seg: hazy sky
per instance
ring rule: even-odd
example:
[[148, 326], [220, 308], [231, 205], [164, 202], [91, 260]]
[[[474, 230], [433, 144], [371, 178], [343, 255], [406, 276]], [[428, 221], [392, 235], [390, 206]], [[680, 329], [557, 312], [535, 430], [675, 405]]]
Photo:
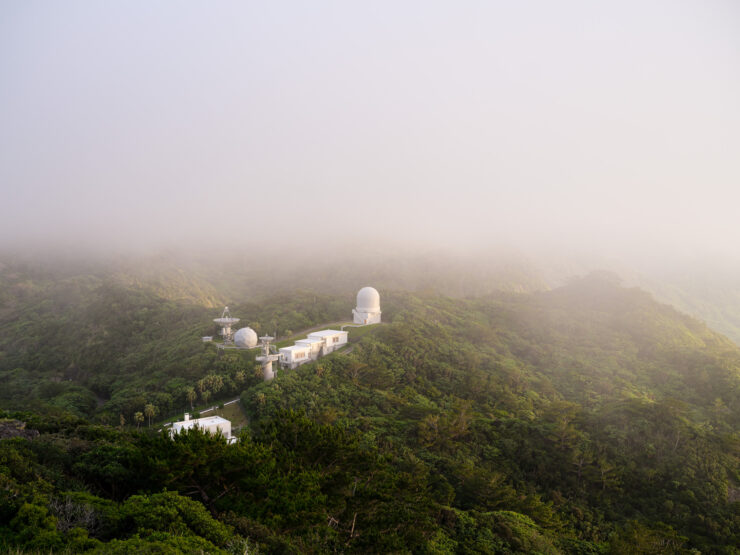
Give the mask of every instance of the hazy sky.
[[488, 244], [579, 244], [606, 249], [647, 244], [650, 248], [740, 251], [740, 4], [737, 0], [653, 1], [350, 1], [322, 2], [52, 1], [6, 0], [0, 4], [0, 245], [69, 244], [125, 246], [286, 241], [321, 247], [320, 240], [366, 240]]

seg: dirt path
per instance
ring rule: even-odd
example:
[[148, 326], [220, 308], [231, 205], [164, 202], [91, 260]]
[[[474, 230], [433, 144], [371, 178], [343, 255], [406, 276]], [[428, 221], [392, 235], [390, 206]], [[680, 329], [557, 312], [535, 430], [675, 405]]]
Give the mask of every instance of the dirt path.
[[[218, 404], [202, 410], [195, 409], [191, 412], [197, 412], [202, 415], [206, 413], [214, 411], [219, 408]], [[240, 401], [240, 396], [225, 402], [223, 402], [224, 407]], [[169, 426], [173, 424], [173, 422], [166, 422], [161, 425], [164, 427]]]
[[[218, 405], [214, 405], [209, 408], [199, 411], [201, 415], [202, 414], [213, 411], [219, 408]], [[230, 405], [239, 401], [241, 397], [238, 397], [234, 399], [223, 403], [224, 407], [228, 405]]]

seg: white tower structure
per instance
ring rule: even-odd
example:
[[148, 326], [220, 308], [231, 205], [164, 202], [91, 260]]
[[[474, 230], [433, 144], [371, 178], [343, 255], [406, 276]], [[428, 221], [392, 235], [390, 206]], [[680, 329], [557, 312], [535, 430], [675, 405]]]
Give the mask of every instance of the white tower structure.
[[217, 325], [221, 327], [220, 335], [222, 336], [225, 344], [230, 344], [232, 341], [232, 332], [231, 327], [241, 319], [231, 317], [228, 306], [226, 306], [221, 317], [213, 320]]
[[381, 321], [380, 298], [378, 291], [372, 287], [364, 287], [357, 293], [357, 306], [353, 311], [353, 323], [362, 325], [380, 323]]
[[261, 363], [263, 372], [263, 379], [267, 381], [274, 379], [274, 372], [272, 368], [272, 363], [280, 358], [279, 354], [273, 350], [276, 349], [269, 343], [275, 338], [270, 336], [264, 336], [259, 338], [261, 342], [262, 354], [256, 357], [256, 360]]

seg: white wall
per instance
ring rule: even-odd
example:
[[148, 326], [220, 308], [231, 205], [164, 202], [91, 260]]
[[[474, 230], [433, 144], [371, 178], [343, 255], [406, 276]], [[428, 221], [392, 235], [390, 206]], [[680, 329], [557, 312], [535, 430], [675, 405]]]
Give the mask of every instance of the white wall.
[[281, 357], [281, 363], [288, 365], [292, 369], [304, 363], [311, 361], [312, 359], [310, 355], [311, 349], [307, 347], [302, 347], [301, 349], [283, 348], [279, 350]]
[[356, 324], [366, 325], [373, 324], [381, 322], [381, 312], [360, 312], [355, 309], [353, 312], [353, 322]]
[[203, 421], [205, 419], [194, 419], [186, 421], [174, 423], [169, 433], [172, 435], [179, 433], [182, 429], [189, 429], [192, 427], [197, 427], [203, 431], [215, 435], [220, 432], [226, 438], [231, 437], [231, 422], [225, 419], [213, 422]]

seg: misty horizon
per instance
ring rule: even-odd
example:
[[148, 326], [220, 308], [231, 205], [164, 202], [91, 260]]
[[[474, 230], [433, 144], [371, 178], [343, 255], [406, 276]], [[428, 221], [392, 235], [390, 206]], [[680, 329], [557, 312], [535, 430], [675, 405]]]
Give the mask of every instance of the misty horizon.
[[730, 1], [599, 5], [582, 2], [471, 3], [461, 6], [441, 2], [367, 5], [276, 3], [264, 5], [180, 3], [176, 4], [71, 2], [60, 5], [26, 2], [0, 7], [0, 187], [0, 249], [138, 253], [177, 250], [280, 248], [312, 242], [338, 248], [359, 244], [450, 250], [567, 250], [600, 255], [727, 256], [737, 253], [740, 168], [740, 7]]

